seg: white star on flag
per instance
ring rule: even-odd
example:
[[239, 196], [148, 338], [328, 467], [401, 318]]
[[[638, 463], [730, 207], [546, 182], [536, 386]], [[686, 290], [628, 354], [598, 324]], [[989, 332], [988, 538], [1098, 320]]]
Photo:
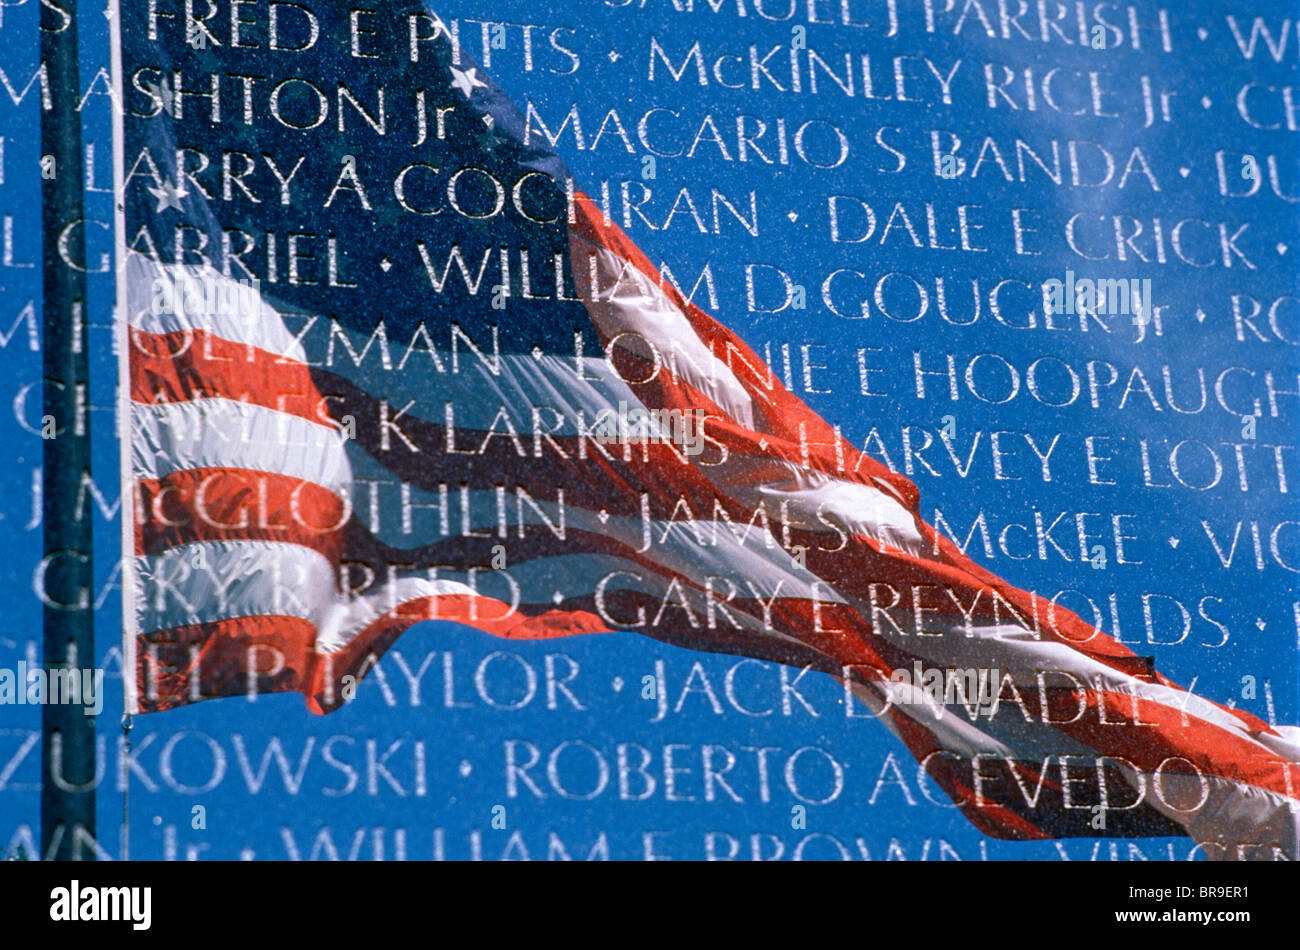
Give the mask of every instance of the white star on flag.
[[157, 97], [161, 101], [163, 111], [168, 115], [173, 115], [173, 108], [174, 96], [165, 77], [160, 83], [154, 84], [147, 81], [143, 83], [144, 90], [149, 94]]
[[453, 75], [451, 85], [461, 91], [468, 100], [474, 88], [486, 87], [486, 84], [477, 78], [475, 67], [468, 70], [461, 70], [451, 65], [450, 70]]
[[156, 211], [160, 212], [170, 207], [180, 211], [184, 210], [179, 200], [189, 194], [183, 186], [178, 187], [167, 180], [163, 179], [161, 187], [149, 186], [148, 191], [159, 201]]

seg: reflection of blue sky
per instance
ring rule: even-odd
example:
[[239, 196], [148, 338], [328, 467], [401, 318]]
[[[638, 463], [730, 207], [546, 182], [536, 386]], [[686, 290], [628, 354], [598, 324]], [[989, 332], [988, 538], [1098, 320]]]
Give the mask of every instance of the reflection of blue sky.
[[[718, 298], [716, 316], [743, 336], [827, 421], [910, 475], [921, 488], [922, 514], [963, 539], [982, 514], [991, 532], [990, 555], [977, 531], [969, 551], [983, 565], [1025, 589], [1051, 596], [1141, 653], [1155, 653], [1158, 670], [1222, 701], [1238, 696], [1244, 674], [1270, 681], [1275, 716], [1293, 723], [1298, 713], [1293, 575], [1273, 559], [1273, 526], [1294, 516], [1295, 452], [1282, 448], [1288, 490], [1279, 488], [1273, 445], [1294, 445], [1295, 396], [1282, 395], [1272, 412], [1263, 373], [1273, 372], [1277, 390], [1296, 389], [1294, 352], [1277, 339], [1260, 340], [1233, 319], [1257, 300], [1268, 337], [1268, 306], [1297, 286], [1292, 260], [1275, 246], [1300, 247], [1293, 208], [1274, 196], [1218, 197], [1215, 153], [1257, 149], [1267, 176], [1267, 156], [1291, 154], [1288, 134], [1249, 129], [1235, 113], [1237, 91], [1251, 79], [1285, 85], [1289, 68], [1257, 59], [1247, 70], [1211, 3], [1171, 11], [1181, 51], [1084, 50], [987, 38], [972, 22], [956, 38], [902, 15], [899, 32], [808, 27], [808, 43], [842, 79], [846, 52], [858, 79], [867, 53], [878, 99], [847, 98], [824, 72], [817, 93], [700, 88], [690, 67], [681, 80], [644, 81], [652, 33], [678, 63], [697, 39], [711, 67], [715, 57], [789, 43], [790, 25], [664, 5], [599, 11], [601, 31], [567, 13], [540, 15], [534, 3], [444, 4], [447, 19], [509, 15], [516, 23], [540, 19], [575, 28], [557, 38], [583, 58], [576, 77], [557, 76], [570, 62], [536, 33], [536, 69], [525, 72], [518, 49], [497, 50], [490, 74], [522, 106], [531, 99], [553, 128], [576, 101], [589, 144], [615, 107], [635, 147], [607, 132], [593, 149], [560, 143], [564, 161], [591, 195], [607, 180], [622, 224], [620, 181], [638, 181], [653, 193], [645, 213], [661, 230], [632, 214], [628, 234], [688, 288], [707, 262]], [[640, 856], [643, 831], [674, 857], [698, 856], [709, 831], [733, 835], [748, 855], [752, 835], [799, 837], [788, 830], [793, 797], [782, 781], [762, 802], [752, 755], [741, 746], [827, 748], [847, 768], [845, 792], [811, 811], [817, 826], [857, 855], [1080, 858], [1095, 853], [1088, 839], [1029, 845], [991, 841], [974, 832], [931, 784], [923, 792], [909, 753], [877, 725], [846, 717], [836, 683], [810, 674], [800, 684], [817, 717], [795, 704], [785, 715], [775, 667], [750, 667], [758, 686], [750, 704], [778, 711], [750, 717], [727, 704], [722, 683], [735, 658], [692, 654], [630, 634], [508, 644], [444, 623], [412, 629], [352, 705], [326, 718], [310, 717], [299, 695], [232, 699], [139, 719], [136, 735], [144, 776], [132, 784], [136, 855], [163, 855], [167, 836], [151, 817], [180, 825], [184, 842], [211, 843], [204, 856], [237, 856], [236, 843], [263, 855], [308, 854], [322, 825], [344, 854], [372, 854], [376, 827], [390, 857], [404, 827], [409, 857], [431, 857], [441, 828], [445, 853], [468, 857], [475, 828], [485, 856], [500, 856], [512, 833], [488, 831], [489, 808], [503, 801], [533, 857], [544, 856], [553, 830], [576, 856], [607, 828], [613, 856]], [[0, 104], [5, 136], [0, 212], [13, 219], [0, 285], [0, 330], [40, 291], [38, 210], [24, 171], [38, 167], [35, 99]], [[17, 657], [41, 627], [30, 570], [41, 555], [39, 530], [27, 530], [40, 443], [4, 413], [0, 435], [12, 449], [0, 480], [9, 597], [0, 662]], [[503, 759], [508, 741], [528, 741], [545, 757], [565, 740], [590, 742], [604, 758], [571, 749], [562, 762], [567, 788], [594, 788], [621, 741], [653, 749], [662, 785], [646, 802], [608, 791], [591, 800], [505, 796]], [[1138, 342], [1129, 319], [1053, 321], [1049, 327], [1037, 288], [1069, 269], [1086, 278], [1151, 278], [1160, 331]], [[851, 159], [839, 170], [739, 159], [734, 125], [741, 114], [794, 130], [811, 119], [847, 131]], [[983, 64], [1047, 72], [1064, 66], [1060, 98], [1082, 103], [1075, 74], [1099, 73], [1105, 107], [1125, 119], [1026, 110], [1022, 81], [1012, 83], [1020, 109], [985, 107]], [[1256, 267], [1191, 267], [1176, 262], [1171, 229], [1183, 218], [1249, 225], [1238, 245]], [[520, 656], [544, 684], [525, 707], [511, 712], [477, 697], [473, 670], [495, 650]], [[692, 157], [658, 157], [656, 180], [644, 181], [636, 123], [654, 105], [678, 111], [657, 116], [666, 152], [686, 145], [712, 115], [730, 156], [706, 139]], [[808, 310], [746, 311], [746, 264], [778, 268], [807, 290]], [[36, 3], [5, 7], [0, 67], [23, 83], [36, 63]], [[679, 712], [657, 724], [636, 696], [663, 658], [674, 685], [673, 702], [697, 664], [721, 699], [717, 714], [698, 675]], [[23, 823], [36, 827], [35, 758], [19, 766], [0, 789], [0, 845]], [[759, 236], [722, 212], [720, 233], [701, 233], [689, 214], [661, 229], [682, 188], [688, 188], [712, 232], [711, 189], [743, 210], [756, 192]], [[830, 243], [826, 202], [832, 193], [867, 202], [877, 217], [874, 237], [861, 243]], [[939, 85], [921, 61], [908, 62], [918, 103], [887, 100], [892, 56], [914, 55], [919, 44], [966, 105], [948, 112], [938, 103]], [[721, 745], [737, 756], [742, 803], [715, 788], [709, 799], [701, 779], [701, 747]], [[584, 710], [544, 701], [546, 655], [576, 662]], [[1142, 120], [1141, 77], [1179, 91], [1178, 124], [1135, 129]], [[109, 411], [96, 412], [95, 482], [112, 502], [118, 461]], [[931, 132], [960, 137], [972, 180], [945, 181], [934, 174]], [[100, 187], [111, 151], [106, 96], [91, 95], [84, 107]], [[11, 388], [41, 378], [22, 328], [0, 352]], [[92, 349], [92, 404], [110, 407], [116, 362], [101, 331]], [[84, 85], [106, 57], [106, 22], [89, 10], [82, 26]], [[0, 708], [0, 761], [37, 725], [38, 711]], [[111, 576], [119, 523], [95, 512], [98, 587]], [[663, 746], [682, 743], [692, 771], [669, 801], [662, 787]], [[1115, 160], [1105, 186], [1070, 185], [1070, 141], [1092, 175], [1102, 150]], [[1108, 551], [1108, 568], [1096, 571], [1080, 557], [1076, 516]], [[119, 606], [110, 590], [97, 619], [100, 652], [120, 636]], [[834, 317], [822, 301], [822, 284], [837, 268], [842, 313], [867, 301], [867, 318]], [[115, 842], [120, 795], [111, 776], [99, 799], [104, 839]], [[1028, 542], [1038, 514], [1046, 524], [1067, 513], [1054, 535], [1071, 558]], [[503, 697], [528, 687], [515, 660], [489, 666]], [[420, 706], [411, 708], [397, 656], [413, 670], [429, 657]], [[108, 324], [111, 283], [91, 275], [92, 324]], [[1213, 28], [1203, 56], [1186, 53], [1192, 11]], [[1020, 175], [1016, 138], [1051, 165], [1054, 141], [1064, 183], [1028, 159]], [[415, 373], [387, 377], [411, 398], [441, 400]], [[1177, 445], [1188, 484], [1209, 484], [1216, 461], [1223, 467], [1215, 487], [1182, 488], [1168, 468]], [[1255, 446], [1244, 440], [1238, 406], [1263, 408]], [[961, 241], [956, 206], [984, 229], [969, 234], [976, 252], [947, 249]], [[1090, 253], [1108, 256], [1088, 263], [1063, 236], [1071, 215]], [[212, 738], [225, 776], [210, 792], [185, 791], [212, 774]], [[1151, 259], [1116, 260], [1115, 227]], [[207, 803], [210, 838], [188, 831], [192, 804]], [[90, 260], [111, 249], [106, 230], [86, 231]], [[87, 215], [108, 220], [108, 194], [87, 194]], [[362, 477], [383, 475], [355, 445], [349, 459]], [[1035, 229], [1017, 255], [1011, 213]], [[274, 755], [258, 770], [273, 738], [287, 759], [288, 784]], [[1103, 842], [1095, 854], [1131, 857], [1127, 842]], [[1281, 557], [1300, 562], [1285, 528], [1276, 538]], [[408, 540], [389, 518], [379, 536], [397, 546]], [[1146, 857], [1166, 857], [1164, 841], [1135, 842]], [[374, 764], [397, 742], [389, 762], [400, 792]], [[106, 713], [98, 726], [110, 750], [117, 716]], [[1030, 390], [1028, 368], [1039, 360], [1043, 399]], [[1160, 218], [1167, 263], [1159, 263], [1152, 234]], [[1116, 564], [1114, 514], [1130, 564]], [[914, 353], [921, 353], [925, 398], [917, 398]], [[807, 856], [837, 856], [829, 842], [811, 842]], [[1266, 717], [1265, 693], [1239, 704]], [[1045, 481], [1039, 452], [1058, 440]], [[419, 792], [416, 743], [423, 742], [424, 792]], [[163, 780], [162, 751], [169, 748], [174, 781]], [[950, 397], [947, 357], [953, 356], [957, 397]], [[1018, 394], [999, 403], [1016, 368]], [[1294, 187], [1294, 168], [1279, 169], [1283, 188]], [[1225, 409], [1213, 380], [1235, 367], [1224, 381]], [[953, 415], [954, 435], [942, 437], [943, 416]]]

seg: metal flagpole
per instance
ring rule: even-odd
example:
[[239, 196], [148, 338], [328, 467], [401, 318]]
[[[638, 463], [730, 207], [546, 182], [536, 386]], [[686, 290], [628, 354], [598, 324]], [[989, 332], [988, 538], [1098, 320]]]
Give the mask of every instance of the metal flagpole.
[[[41, 114], [43, 309], [43, 447], [44, 639], [44, 668], [94, 668], [92, 537], [90, 513], [77, 510], [77, 494], [90, 469], [89, 394], [86, 341], [82, 140], [80, 125], [76, 0], [61, 0], [62, 23], [43, 7], [40, 35], [41, 61], [48, 74], [50, 102]], [[41, 855], [49, 860], [95, 859], [95, 721], [82, 704], [45, 702], [42, 710]]]

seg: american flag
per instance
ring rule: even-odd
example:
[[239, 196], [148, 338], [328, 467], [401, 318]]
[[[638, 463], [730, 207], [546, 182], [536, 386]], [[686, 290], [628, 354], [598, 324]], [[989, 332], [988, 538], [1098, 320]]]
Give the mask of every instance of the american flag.
[[[1001, 839], [1189, 834], [1211, 858], [1297, 856], [1297, 733], [1182, 690], [1134, 653], [1078, 617], [985, 571], [920, 517], [916, 486], [857, 448], [789, 391], [753, 349], [685, 296], [578, 185], [558, 157], [551, 132], [529, 123], [430, 9], [401, 5], [397, 64], [371, 67], [388, 99], [356, 69], [343, 5], [316, 4], [320, 43], [268, 112], [261, 104], [272, 82], [222, 76], [219, 47], [152, 35], [140, 4], [123, 22], [119, 90], [123, 97], [120, 304], [130, 323], [121, 358], [128, 404], [124, 477], [129, 497], [126, 650], [135, 674], [130, 709], [145, 713], [249, 691], [301, 691], [314, 712], [333, 711], [401, 633], [425, 619], [453, 620], [502, 638], [534, 639], [625, 630], [694, 649], [810, 667], [834, 677], [904, 743], [976, 827]], [[946, 704], [893, 674], [912, 669], [997, 671], [984, 699], [962, 689]], [[1070, 766], [1093, 772], [1108, 820], [1071, 798]], [[629, 439], [610, 413], [653, 420]]]

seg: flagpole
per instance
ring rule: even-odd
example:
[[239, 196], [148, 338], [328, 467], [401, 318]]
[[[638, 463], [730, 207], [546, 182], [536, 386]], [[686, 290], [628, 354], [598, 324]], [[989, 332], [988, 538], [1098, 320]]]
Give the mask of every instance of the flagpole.
[[123, 697], [122, 734], [119, 747], [123, 771], [123, 792], [120, 855], [122, 861], [130, 860], [130, 770], [132, 717], [138, 710], [136, 670], [136, 583], [134, 558], [127, 555], [135, 549], [134, 481], [131, 456], [130, 343], [126, 273], [125, 164], [123, 73], [121, 42], [121, 0], [108, 0], [112, 115], [115, 295], [113, 329], [118, 365], [116, 396], [116, 417], [119, 453], [121, 541], [121, 575], [122, 617], [121, 657]]
[[[86, 342], [86, 291], [82, 143], [78, 106], [79, 84], [76, 0], [60, 0], [67, 17], [63, 24], [43, 23], [40, 33], [41, 61], [48, 73], [50, 106], [41, 112], [43, 311], [43, 433], [42, 506], [44, 554], [43, 661], [47, 670], [66, 666], [94, 669], [92, 531], [89, 512], [78, 511], [78, 490], [90, 471], [89, 399]], [[82, 703], [42, 703], [41, 855], [56, 860], [93, 860], [95, 856], [95, 721]]]

